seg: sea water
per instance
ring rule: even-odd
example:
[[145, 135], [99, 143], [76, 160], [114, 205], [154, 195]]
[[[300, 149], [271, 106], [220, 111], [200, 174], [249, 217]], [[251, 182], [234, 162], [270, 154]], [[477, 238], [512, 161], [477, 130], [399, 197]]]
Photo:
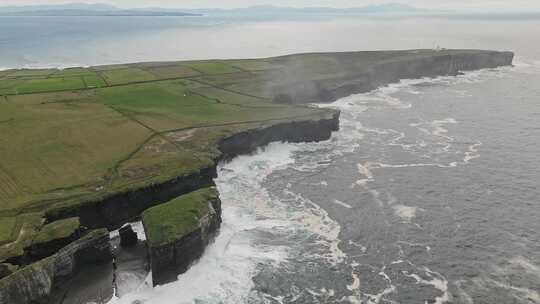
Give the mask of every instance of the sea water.
[[[460, 303], [540, 303], [540, 105], [540, 46], [536, 44], [540, 23], [534, 20], [523, 21], [420, 19], [378, 20], [191, 20], [139, 18], [114, 19], [106, 26], [91, 18], [80, 21], [0, 18], [0, 24], [28, 30], [28, 35], [35, 35], [36, 22], [58, 29], [47, 42], [25, 40], [24, 35], [0, 33], [1, 65], [9, 67], [112, 63], [126, 61], [268, 56], [291, 52], [430, 47], [435, 44], [448, 47], [514, 50], [516, 54], [515, 66], [470, 72], [454, 77], [406, 80], [363, 94], [354, 95], [320, 106], [341, 109], [341, 129], [324, 143], [274, 143], [252, 155], [242, 156], [220, 165], [216, 182], [223, 200], [223, 223], [220, 233], [198, 262], [176, 282], [152, 289], [148, 279], [123, 297], [112, 299], [111, 303]], [[151, 50], [146, 46], [153, 41], [167, 41], [160, 50]], [[78, 23], [70, 30], [64, 28], [66, 23]]]

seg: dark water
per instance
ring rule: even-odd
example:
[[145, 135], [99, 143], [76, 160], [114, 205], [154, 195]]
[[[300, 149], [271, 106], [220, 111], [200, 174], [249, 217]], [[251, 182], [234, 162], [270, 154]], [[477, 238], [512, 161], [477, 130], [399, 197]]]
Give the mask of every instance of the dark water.
[[[342, 109], [341, 129], [329, 141], [316, 144], [273, 144], [254, 155], [240, 157], [222, 166], [217, 180], [224, 206], [224, 223], [217, 241], [209, 247], [201, 261], [175, 283], [152, 289], [139, 278], [133, 292], [110, 303], [486, 303], [540, 303], [540, 85], [540, 46], [536, 40], [540, 33], [539, 21], [488, 21], [431, 19], [371, 20], [233, 21], [229, 20], [183, 21], [176, 19], [116, 19], [104, 25], [86, 18], [69, 29], [65, 27], [66, 19], [48, 20], [44, 24], [66, 32], [57, 32], [50, 38], [23, 39], [4, 28], [27, 30], [29, 37], [37, 37], [35, 20], [0, 18], [0, 65], [7, 66], [104, 63], [139, 60], [184, 59], [207, 57], [258, 57], [297, 51], [404, 48], [440, 46], [514, 50], [517, 55], [515, 67], [473, 72], [461, 76], [406, 81], [365, 94], [351, 96], [325, 106]], [[150, 47], [160, 42], [161, 48]]]
[[275, 143], [254, 155], [240, 157], [222, 166], [217, 180], [224, 206], [224, 223], [217, 241], [209, 247], [202, 260], [176, 282], [153, 290], [143, 285], [139, 291], [114, 301], [128, 303], [138, 300], [148, 303], [488, 303], [540, 303], [540, 172], [537, 162], [540, 149], [540, 91], [535, 84], [540, 83], [540, 62], [516, 62], [516, 67], [472, 72], [462, 76], [406, 81], [368, 93], [347, 97], [325, 107], [338, 107], [342, 112], [341, 130], [335, 133], [330, 141], [316, 144], [295, 144]]
[[[540, 172], [537, 162], [540, 149], [540, 93], [534, 84], [540, 81], [540, 66], [520, 65], [516, 67], [470, 73], [462, 77], [419, 81], [408, 81], [367, 94], [348, 97], [332, 105], [343, 110], [342, 128], [330, 142], [312, 145], [273, 145], [266, 152], [225, 166], [226, 170], [218, 180], [228, 203], [246, 195], [228, 184], [252, 184], [249, 171], [272, 168], [272, 173], [258, 185], [270, 198], [250, 205], [264, 204], [273, 212], [257, 211], [257, 215], [279, 221], [268, 228], [262, 225], [253, 232], [255, 249], [270, 246], [283, 246], [284, 257], [270, 257], [255, 266], [253, 287], [246, 303], [540, 303], [540, 206]], [[276, 157], [289, 148], [288, 159], [284, 165], [275, 168]]]

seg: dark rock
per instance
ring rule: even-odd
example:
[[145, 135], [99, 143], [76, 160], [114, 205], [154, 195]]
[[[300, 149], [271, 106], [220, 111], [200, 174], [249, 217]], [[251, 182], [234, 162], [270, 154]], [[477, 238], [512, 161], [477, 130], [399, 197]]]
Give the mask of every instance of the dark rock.
[[161, 183], [152, 184], [144, 187], [114, 194], [106, 197], [68, 208], [52, 208], [46, 212], [46, 217], [48, 222], [52, 222], [56, 220], [76, 216], [80, 217], [81, 224], [91, 229], [94, 229], [106, 227], [111, 230], [117, 229], [125, 223], [139, 216], [144, 210], [168, 201], [183, 194], [191, 192], [204, 187], [208, 187], [213, 185], [213, 179], [217, 176], [215, 164], [206, 168], [202, 168], [197, 172], [192, 174], [179, 176]]
[[136, 245], [138, 241], [137, 233], [133, 231], [132, 226], [130, 225], [126, 225], [119, 230], [120, 240], [120, 246], [123, 247], [132, 247]]
[[326, 114], [318, 118], [306, 119], [300, 119], [297, 121], [290, 121], [247, 130], [243, 132], [237, 133], [223, 140], [219, 144], [219, 149], [222, 153], [222, 160], [229, 160], [241, 154], [246, 154], [254, 152], [257, 148], [265, 146], [272, 142], [280, 141], [287, 142], [314, 142], [326, 140], [330, 138], [333, 131], [339, 130], [339, 121], [340, 111], [334, 111]]
[[1, 264], [0, 265], [0, 279], [1, 279], [10, 275], [16, 271], [18, 270], [18, 266], [7, 263], [3, 263]]
[[[214, 188], [213, 195], [204, 198], [200, 203], [208, 206], [206, 213], [201, 215], [198, 221], [196, 228], [186, 233], [175, 236], [163, 243], [153, 244], [152, 234], [147, 232], [149, 254], [152, 271], [153, 282], [154, 286], [168, 283], [176, 280], [178, 275], [187, 271], [191, 265], [201, 257], [206, 247], [214, 237], [220, 226], [221, 222], [221, 202], [215, 189]], [[143, 215], [143, 223], [145, 227], [148, 231], [146, 219], [146, 211]], [[206, 191], [205, 189], [196, 192]], [[191, 195], [189, 194], [183, 197]], [[154, 208], [160, 208], [160, 206]]]
[[[333, 77], [326, 79], [307, 79], [300, 77], [296, 81], [286, 78], [273, 85], [267, 93], [273, 97], [273, 101], [277, 103], [296, 104], [318, 102], [330, 102], [353, 94], [364, 93], [385, 85], [397, 82], [403, 79], [413, 79], [425, 77], [450, 76], [460, 75], [463, 71], [467, 71], [512, 65], [514, 54], [510, 52], [482, 51], [471, 51], [454, 54], [434, 54], [427, 56], [419, 56], [415, 58], [407, 58], [396, 60], [391, 60], [374, 65], [357, 73], [351, 73], [338, 77]], [[353, 52], [325, 54], [344, 65], [351, 64], [357, 59], [358, 54]], [[294, 75], [299, 67], [291, 65], [287, 73]]]
[[90, 231], [87, 235], [63, 248], [55, 254], [25, 267], [18, 271], [0, 280], [0, 303], [18, 304], [37, 303], [47, 303], [53, 289], [64, 281], [69, 279], [75, 275], [84, 265], [109, 261], [112, 259], [111, 249], [109, 242], [109, 235], [106, 229]]

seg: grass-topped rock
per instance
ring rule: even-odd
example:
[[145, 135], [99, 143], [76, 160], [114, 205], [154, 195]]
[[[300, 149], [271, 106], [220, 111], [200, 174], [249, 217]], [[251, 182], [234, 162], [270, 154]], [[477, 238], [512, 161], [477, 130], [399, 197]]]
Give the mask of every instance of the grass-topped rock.
[[18, 304], [37, 303], [49, 303], [50, 298], [52, 291], [89, 264], [99, 264], [112, 266], [110, 262], [112, 258], [111, 249], [109, 241], [109, 232], [105, 229], [99, 229], [87, 232], [77, 240], [62, 248], [52, 255], [42, 259], [28, 266], [19, 268], [8, 265], [7, 267], [9, 272], [7, 276], [0, 280], [0, 303]]
[[177, 275], [186, 271], [191, 264], [200, 257], [209, 241], [217, 230], [221, 222], [221, 203], [216, 189], [212, 187], [203, 189], [181, 196], [166, 203], [152, 208], [144, 212], [142, 218], [146, 233], [152, 268], [153, 280], [154, 285], [164, 284], [175, 280]]
[[80, 237], [82, 231], [81, 230], [79, 218], [75, 217], [76, 218], [70, 218], [53, 222], [42, 227], [34, 239], [31, 246], [27, 249], [30, 256], [35, 260], [49, 256], [55, 253], [60, 249]]

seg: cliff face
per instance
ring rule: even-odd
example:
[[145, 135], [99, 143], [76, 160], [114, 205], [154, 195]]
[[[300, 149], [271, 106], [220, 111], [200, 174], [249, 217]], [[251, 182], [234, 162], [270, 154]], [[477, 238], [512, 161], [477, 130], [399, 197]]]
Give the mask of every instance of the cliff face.
[[[200, 258], [212, 237], [219, 228], [221, 221], [221, 201], [217, 198], [208, 201], [208, 211], [200, 219], [197, 224], [197, 228], [187, 233], [177, 235], [168, 242], [152, 245], [152, 234], [147, 214], [154, 210], [149, 210], [143, 214], [143, 221], [149, 242], [149, 251], [154, 285], [159, 285], [174, 281], [178, 275], [188, 270], [190, 265]], [[257, 149], [275, 141], [299, 142], [309, 142], [326, 140], [330, 138], [332, 132], [339, 129], [339, 112], [331, 112], [325, 117], [319, 119], [294, 121], [247, 130], [233, 135], [220, 141], [219, 148], [222, 154], [219, 160], [227, 160], [241, 154], [251, 153]], [[155, 210], [167, 208], [166, 204], [154, 207]], [[159, 220], [165, 221], [162, 215]], [[181, 221], [176, 217], [175, 222]]]
[[305, 119], [275, 124], [238, 133], [219, 142], [218, 147], [222, 154], [220, 158], [215, 160], [213, 166], [206, 168], [202, 168], [199, 172], [185, 176], [180, 176], [159, 184], [155, 184], [128, 192], [120, 193], [101, 200], [86, 203], [83, 205], [71, 208], [60, 208], [47, 211], [47, 221], [51, 222], [71, 217], [78, 216], [82, 225], [93, 229], [105, 227], [111, 229], [117, 228], [129, 220], [140, 216], [144, 210], [171, 200], [181, 195], [206, 187], [213, 186], [213, 180], [216, 176], [216, 167], [219, 160], [229, 159], [240, 154], [248, 153], [273, 141], [304, 142], [319, 141], [329, 139], [332, 132], [339, 129], [339, 112], [329, 111], [328, 115], [321, 118]]
[[[154, 286], [175, 281], [178, 275], [187, 271], [192, 263], [201, 257], [206, 247], [220, 227], [221, 221], [221, 203], [217, 191], [213, 188], [207, 188], [183, 196], [171, 202], [150, 209], [143, 214], [143, 224], [147, 232], [148, 248]], [[162, 231], [167, 227], [178, 227], [165, 236]], [[190, 217], [196, 216], [196, 221], [190, 223], [190, 219], [182, 218], [186, 215]], [[182, 214], [174, 215], [178, 210], [182, 210]], [[162, 216], [166, 212], [168, 216]], [[158, 224], [154, 219], [159, 220]]]
[[326, 140], [330, 138], [333, 131], [339, 130], [339, 118], [340, 114], [337, 110], [329, 113], [326, 117], [316, 120], [303, 120], [284, 123], [253, 129], [238, 133], [223, 140], [219, 144], [219, 149], [222, 154], [221, 160], [229, 160], [236, 156], [253, 152], [258, 148], [277, 141], [292, 142], [313, 142]]
[[[328, 111], [328, 116], [310, 119], [306, 118], [249, 129], [223, 139], [217, 143], [221, 156], [215, 160], [213, 165], [190, 175], [180, 176], [167, 181], [131, 191], [117, 194], [70, 208], [53, 209], [47, 212], [47, 222], [78, 216], [82, 225], [91, 228], [116, 228], [133, 218], [140, 216], [143, 211], [171, 200], [182, 195], [213, 185], [213, 179], [216, 175], [216, 166], [219, 161], [228, 160], [238, 155], [253, 152], [258, 148], [275, 141], [302, 142], [319, 141], [329, 139], [332, 132], [339, 129], [339, 112]], [[272, 88], [276, 93], [275, 101], [291, 103], [331, 101], [352, 94], [366, 92], [381, 86], [407, 78], [432, 77], [446, 75], [455, 75], [462, 71], [496, 67], [512, 64], [513, 53], [487, 52], [475, 52], [449, 55], [429, 56], [380, 62], [364, 70], [335, 77], [301, 81], [292, 81], [278, 85]], [[0, 281], [0, 303], [39, 303], [46, 302], [51, 290], [62, 280], [71, 276], [83, 265], [105, 261], [111, 258], [107, 232], [103, 230], [80, 239], [63, 248], [55, 254], [10, 275]], [[150, 250], [155, 284], [161, 284], [173, 280], [201, 256], [213, 233], [218, 229], [221, 222], [221, 206], [218, 199], [208, 204], [208, 211], [199, 218], [194, 229], [179, 234], [172, 241], [156, 244]], [[354, 55], [335, 54], [337, 60], [344, 56], [349, 56], [354, 60]]]
[[63, 248], [55, 254], [38, 262], [32, 264], [14, 273], [0, 281], [0, 303], [13, 304], [46, 303], [54, 287], [63, 280], [68, 279], [78, 271], [82, 265], [110, 261], [112, 258], [108, 232], [106, 229], [88, 232], [89, 234]]
[[[353, 72], [341, 77], [334, 77], [327, 79], [297, 81], [275, 86], [270, 94], [274, 96], [274, 101], [280, 103], [330, 102], [353, 94], [364, 93], [385, 85], [397, 82], [403, 79], [415, 79], [425, 77], [454, 76], [463, 71], [467, 71], [512, 65], [514, 54], [510, 52], [479, 51], [464, 53], [424, 56], [383, 61], [376, 64], [358, 73]], [[336, 61], [347, 61], [350, 54], [345, 53], [333, 55]]]
[[216, 176], [215, 166], [207, 168], [202, 168], [199, 172], [184, 176], [180, 176], [159, 184], [153, 184], [146, 187], [127, 192], [119, 193], [108, 197], [104, 199], [86, 203], [80, 206], [69, 208], [61, 208], [49, 210], [46, 215], [48, 222], [52, 222], [57, 220], [75, 216], [80, 216], [81, 225], [94, 229], [105, 227], [111, 229], [117, 228], [131, 219], [138, 217], [145, 210], [149, 208], [172, 199], [182, 194], [190, 192], [200, 188], [213, 185], [212, 179]]

